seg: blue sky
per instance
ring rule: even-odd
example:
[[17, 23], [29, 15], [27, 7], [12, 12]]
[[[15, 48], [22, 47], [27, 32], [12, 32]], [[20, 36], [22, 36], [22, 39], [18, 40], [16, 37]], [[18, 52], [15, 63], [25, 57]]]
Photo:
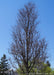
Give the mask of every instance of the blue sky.
[[0, 0], [0, 56], [1, 58], [3, 54], [7, 54], [5, 55], [9, 56], [8, 52], [9, 44], [11, 40], [11, 27], [16, 24], [16, 21], [18, 9], [22, 8], [23, 6], [24, 8], [24, 4], [25, 4], [32, 1], [34, 3], [37, 5], [39, 17], [40, 22], [39, 27], [38, 27], [42, 37], [45, 37], [48, 43], [48, 52], [49, 60], [51, 64], [51, 67], [54, 68], [54, 0]]

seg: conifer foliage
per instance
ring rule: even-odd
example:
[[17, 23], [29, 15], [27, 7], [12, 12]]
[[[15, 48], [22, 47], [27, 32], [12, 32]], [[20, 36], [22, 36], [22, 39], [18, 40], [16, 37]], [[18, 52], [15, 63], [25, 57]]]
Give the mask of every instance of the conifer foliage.
[[8, 72], [7, 72], [9, 68], [8, 65], [8, 61], [5, 54], [4, 54], [2, 58], [1, 57], [0, 66], [0, 75], [7, 75]]

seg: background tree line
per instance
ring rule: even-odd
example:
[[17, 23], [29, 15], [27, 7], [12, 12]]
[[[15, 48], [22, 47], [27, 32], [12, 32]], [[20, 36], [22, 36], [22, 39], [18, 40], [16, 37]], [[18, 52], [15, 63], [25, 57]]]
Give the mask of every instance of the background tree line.
[[[10, 66], [12, 64], [9, 65], [8, 61], [5, 54], [4, 54], [2, 58], [1, 56], [0, 65], [0, 75], [9, 75], [9, 70], [11, 69]], [[50, 64], [48, 60], [46, 63], [42, 63], [44, 67], [45, 68], [43, 68], [40, 70], [39, 71], [36, 67], [36, 63], [35, 65], [32, 69], [30, 73], [38, 73], [36, 72], [41, 73], [53, 73], [54, 75], [54, 69], [53, 71], [50, 67]], [[21, 75], [26, 75], [26, 74], [22, 72], [24, 71], [21, 71], [20, 67], [17, 69], [15, 69], [15, 72]], [[23, 69], [26, 71], [25, 66], [22, 64]], [[13, 69], [13, 71], [14, 71], [14, 70]]]

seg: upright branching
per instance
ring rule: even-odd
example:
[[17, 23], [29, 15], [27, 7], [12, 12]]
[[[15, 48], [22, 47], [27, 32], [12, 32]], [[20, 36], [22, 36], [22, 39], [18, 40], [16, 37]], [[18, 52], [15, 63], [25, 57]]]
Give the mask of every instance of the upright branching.
[[[46, 44], [45, 39], [40, 39], [40, 35], [37, 29], [37, 25], [39, 24], [38, 20], [38, 16], [37, 7], [36, 9], [35, 4], [29, 3], [26, 5], [25, 5], [23, 9], [20, 9], [17, 17], [17, 24], [18, 25], [14, 26], [12, 33], [12, 42], [10, 47], [10, 51], [14, 58], [14, 59], [19, 66], [20, 68], [23, 72], [23, 73], [27, 72], [27, 73], [31, 72], [32, 69], [35, 65], [36, 63], [36, 69], [39, 63], [40, 64], [43, 62], [45, 62], [46, 58], [47, 42]], [[21, 66], [24, 65], [24, 67]], [[24, 69], [25, 66], [25, 71]]]

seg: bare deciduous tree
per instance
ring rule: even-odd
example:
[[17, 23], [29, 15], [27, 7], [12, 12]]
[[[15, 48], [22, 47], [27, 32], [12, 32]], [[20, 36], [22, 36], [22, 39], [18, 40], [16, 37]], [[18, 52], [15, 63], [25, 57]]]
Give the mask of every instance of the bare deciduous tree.
[[20, 9], [17, 17], [17, 24], [18, 25], [14, 26], [12, 33], [12, 42], [10, 47], [10, 51], [14, 58], [14, 59], [19, 66], [22, 71], [25, 72], [24, 68], [22, 67], [22, 63], [24, 65], [27, 73], [29, 73], [32, 69], [34, 66], [34, 65], [39, 63], [40, 65], [41, 62], [45, 62], [47, 55], [46, 54], [47, 46], [47, 42], [46, 44], [45, 39], [41, 39], [40, 36], [40, 35], [37, 29], [37, 25], [39, 24], [38, 20], [38, 16], [37, 7], [36, 9], [35, 4], [29, 3], [26, 5], [25, 5], [23, 9]]

